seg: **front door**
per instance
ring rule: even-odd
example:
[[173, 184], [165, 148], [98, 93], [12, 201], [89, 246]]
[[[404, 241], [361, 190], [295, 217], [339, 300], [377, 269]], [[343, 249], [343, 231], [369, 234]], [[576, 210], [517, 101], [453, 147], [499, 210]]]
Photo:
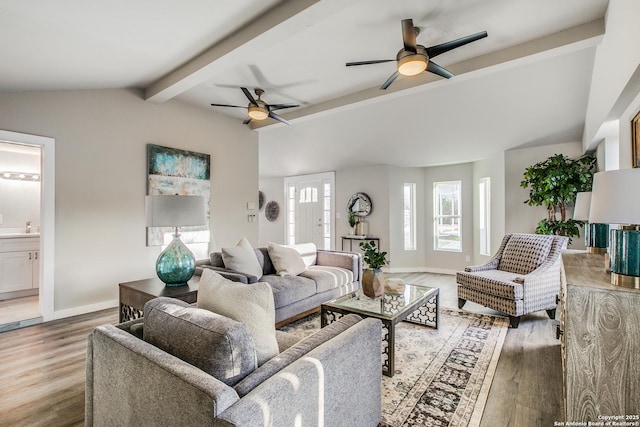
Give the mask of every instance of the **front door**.
[[296, 183], [296, 203], [295, 210], [296, 214], [295, 225], [295, 237], [296, 243], [306, 243], [311, 242], [315, 243], [318, 248], [324, 248], [324, 231], [325, 227], [323, 203], [324, 202], [323, 185], [322, 180], [316, 180], [312, 181], [301, 181]]

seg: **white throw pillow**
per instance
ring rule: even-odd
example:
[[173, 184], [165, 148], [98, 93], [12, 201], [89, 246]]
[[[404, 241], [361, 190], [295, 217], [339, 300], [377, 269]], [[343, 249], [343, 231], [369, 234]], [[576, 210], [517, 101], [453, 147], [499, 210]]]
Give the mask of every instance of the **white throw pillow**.
[[273, 294], [271, 287], [268, 283], [262, 282], [247, 285], [229, 280], [212, 270], [204, 269], [200, 280], [196, 307], [208, 310], [227, 317], [247, 325], [254, 341], [258, 366], [277, 355], [279, 351], [275, 329], [275, 310]]
[[308, 242], [310, 243], [305, 243], [297, 244], [292, 246], [284, 245], [288, 247], [291, 247], [300, 253], [303, 260], [306, 266], [309, 267], [316, 264], [317, 254], [317, 248], [314, 242]]
[[261, 278], [263, 274], [263, 270], [259, 263], [254, 250], [249, 241], [244, 236], [237, 244], [235, 247], [221, 248], [222, 258], [226, 268]]
[[290, 247], [288, 247], [269, 242], [267, 249], [271, 260], [278, 275], [283, 276], [287, 275], [296, 276], [303, 272], [307, 269], [302, 257], [298, 251]]

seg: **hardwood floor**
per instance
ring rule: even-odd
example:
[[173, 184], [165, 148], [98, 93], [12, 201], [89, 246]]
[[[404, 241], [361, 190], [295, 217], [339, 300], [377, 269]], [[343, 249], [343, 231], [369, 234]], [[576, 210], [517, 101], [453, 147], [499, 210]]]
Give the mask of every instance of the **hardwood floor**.
[[4, 300], [0, 300], [0, 332], [34, 324], [42, 321], [39, 304], [39, 295]]
[[[117, 324], [118, 314], [115, 308], [98, 312], [0, 333], [0, 426], [82, 426], [84, 418], [84, 386], [86, 337], [95, 326], [107, 323]], [[553, 426], [554, 421], [563, 421], [560, 345], [554, 336], [555, 323], [542, 313], [522, 317], [519, 328], [508, 331], [480, 426], [527, 426]], [[408, 282], [439, 287], [441, 306], [457, 307], [456, 277], [425, 273], [404, 273], [400, 274], [387, 274], [387, 277], [399, 277]], [[490, 314], [496, 313], [479, 305], [467, 302], [465, 310]]]

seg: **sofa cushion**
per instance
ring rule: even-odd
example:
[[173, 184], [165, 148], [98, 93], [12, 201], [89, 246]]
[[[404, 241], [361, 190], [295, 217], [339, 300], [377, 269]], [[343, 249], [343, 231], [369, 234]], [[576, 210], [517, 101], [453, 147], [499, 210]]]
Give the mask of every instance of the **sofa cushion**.
[[304, 262], [300, 253], [296, 249], [271, 242], [269, 242], [267, 247], [269, 255], [278, 275], [283, 276], [296, 276], [305, 271], [307, 267]]
[[262, 267], [259, 263], [253, 248], [249, 241], [244, 237], [242, 237], [235, 247], [222, 248], [222, 258], [226, 268], [259, 278], [262, 276]]
[[199, 309], [177, 299], [162, 297], [147, 302], [144, 307], [144, 340], [170, 354], [200, 369], [228, 385], [233, 386], [257, 367], [254, 343], [247, 326], [231, 319], [206, 310]]
[[497, 269], [519, 274], [528, 274], [538, 267], [548, 257], [553, 240], [553, 236], [524, 234], [513, 234], [506, 244]]
[[299, 301], [316, 294], [316, 284], [314, 280], [300, 276], [288, 276], [264, 275], [261, 280], [270, 284], [273, 292], [275, 307], [277, 309]]
[[197, 306], [225, 316], [247, 325], [254, 342], [258, 366], [278, 354], [278, 345], [275, 334], [275, 313], [273, 293], [269, 284], [262, 282], [246, 285], [228, 280], [212, 270], [203, 270], [199, 286], [197, 301]]
[[338, 267], [313, 265], [308, 267], [307, 271], [301, 273], [301, 276], [314, 280], [316, 284], [316, 292], [320, 293], [325, 291], [347, 285], [353, 282], [353, 271]]
[[330, 324], [311, 335], [299, 341], [254, 371], [234, 387], [239, 396], [242, 397], [248, 393], [254, 388], [287, 366], [304, 356], [312, 350], [335, 337], [363, 319], [359, 316], [354, 314], [350, 314], [343, 317], [336, 322]]

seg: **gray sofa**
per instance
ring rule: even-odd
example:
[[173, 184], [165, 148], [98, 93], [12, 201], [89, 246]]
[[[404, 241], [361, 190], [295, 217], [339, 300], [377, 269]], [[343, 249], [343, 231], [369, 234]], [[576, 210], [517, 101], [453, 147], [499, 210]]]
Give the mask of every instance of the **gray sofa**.
[[[279, 326], [316, 311], [319, 307], [323, 303], [355, 291], [359, 289], [363, 268], [362, 254], [342, 251], [318, 250], [313, 254], [303, 254], [303, 258], [315, 255], [315, 261], [309, 266], [308, 270], [297, 276], [278, 276], [269, 255], [267, 248], [256, 248], [255, 252], [264, 273], [261, 278], [225, 268], [221, 252], [211, 252], [209, 260], [198, 260], [196, 274], [201, 273], [202, 268], [212, 269], [228, 279], [247, 284], [258, 282], [266, 282], [270, 284], [273, 290], [276, 313], [276, 324]], [[327, 271], [322, 267], [337, 268], [337, 270]]]
[[246, 325], [175, 299], [158, 298], [146, 303], [144, 318], [117, 325], [102, 325], [88, 336], [86, 375], [85, 426], [143, 425], [164, 426], [295, 426], [376, 426], [381, 418], [381, 324], [379, 320], [348, 315], [302, 340], [280, 331], [276, 333], [281, 353], [257, 367], [252, 338]]

